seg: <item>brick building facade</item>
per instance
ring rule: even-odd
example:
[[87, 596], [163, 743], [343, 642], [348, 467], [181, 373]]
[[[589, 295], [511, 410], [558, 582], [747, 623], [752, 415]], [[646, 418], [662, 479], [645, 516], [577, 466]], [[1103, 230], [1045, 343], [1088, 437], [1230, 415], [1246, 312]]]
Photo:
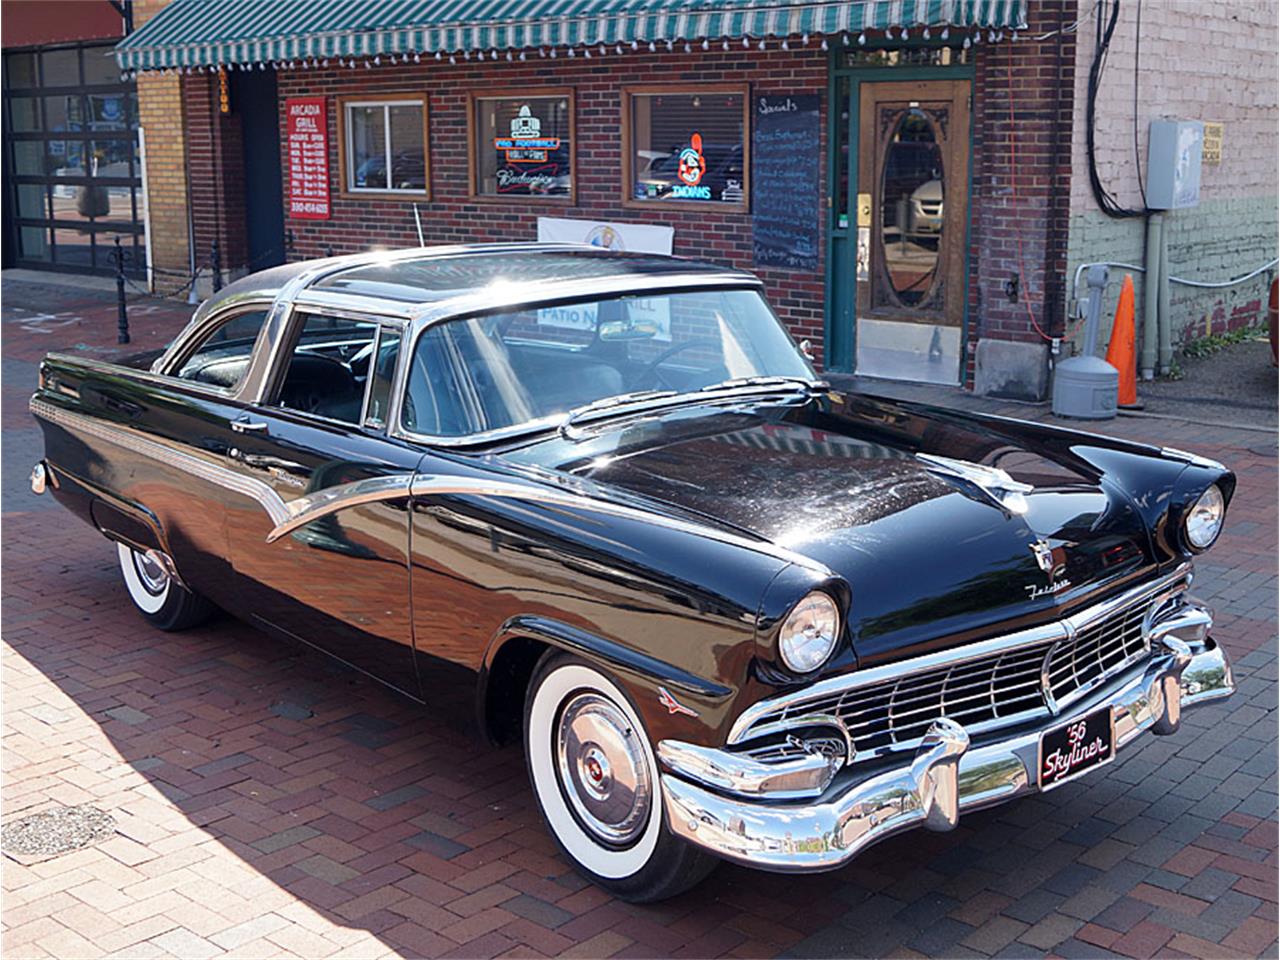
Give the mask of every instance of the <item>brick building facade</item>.
[[[673, 229], [672, 252], [755, 270], [766, 282], [772, 302], [795, 336], [809, 340], [826, 369], [951, 382], [995, 394], [1041, 398], [1048, 388], [1051, 355], [1076, 329], [1069, 272], [1082, 260], [1139, 257], [1124, 246], [1134, 229], [1100, 222], [1088, 209], [1087, 176], [1080, 160], [1094, 21], [1079, 0], [1030, 0], [1025, 4], [987, 5], [1013, 17], [1007, 26], [908, 22], [887, 28], [775, 33], [741, 42], [717, 36], [643, 44], [496, 45], [473, 56], [377, 55], [367, 39], [360, 56], [247, 55], [228, 77], [196, 68], [158, 74], [156, 124], [174, 123], [174, 84], [180, 85], [184, 150], [170, 149], [156, 164], [153, 210], [171, 196], [171, 211], [189, 210], [196, 262], [208, 263], [215, 245], [225, 274], [261, 267], [275, 258], [248, 223], [259, 204], [247, 173], [263, 161], [261, 133], [248, 137], [235, 96], [228, 112], [218, 109], [227, 84], [249, 97], [265, 72], [277, 107], [277, 174], [288, 197], [287, 100], [324, 98], [330, 215], [325, 219], [284, 218], [278, 256], [295, 259], [417, 244], [415, 202], [426, 244], [536, 239], [539, 216], [662, 226]], [[752, 251], [756, 201], [746, 211], [718, 205], [624, 203], [624, 87], [659, 84], [682, 91], [733, 83], [753, 97], [814, 95], [818, 99], [817, 261], [797, 268], [758, 263]], [[892, 145], [869, 147], [870, 123], [850, 127], [859, 95], [912, 85], [932, 96], [943, 78], [963, 84], [971, 129], [935, 180], [964, 183], [938, 237], [891, 222]], [[509, 197], [498, 203], [471, 194], [475, 147], [468, 125], [469, 93], [572, 89], [575, 126], [572, 200]], [[340, 181], [346, 146], [339, 138], [342, 99], [424, 94], [429, 197], [351, 194]], [[928, 295], [914, 300], [902, 289], [892, 259], [932, 261]], [[858, 273], [856, 259], [867, 244], [856, 218], [857, 195], [872, 198], [871, 277]], [[1163, 51], [1147, 61], [1153, 87], [1174, 88], [1182, 66]], [[904, 99], [892, 116], [928, 113], [932, 138], [946, 136], [946, 109]], [[1116, 143], [1119, 108], [1112, 93], [1098, 107], [1101, 138]], [[902, 192], [896, 217], [931, 188], [923, 173]], [[1266, 89], [1252, 89], [1247, 123], [1264, 126]], [[192, 256], [184, 236], [155, 252], [172, 264]], [[946, 238], [962, 237], [962, 258], [949, 276], [943, 266]], [[1265, 215], [1249, 243], [1267, 247]], [[843, 5], [863, 17], [876, 0]], [[1111, 83], [1118, 86], [1120, 42], [1114, 52]], [[1109, 177], [1124, 158], [1101, 157]], [[927, 4], [931, 15], [968, 6]], [[1241, 245], [1224, 238], [1222, 250], [1239, 251]]]

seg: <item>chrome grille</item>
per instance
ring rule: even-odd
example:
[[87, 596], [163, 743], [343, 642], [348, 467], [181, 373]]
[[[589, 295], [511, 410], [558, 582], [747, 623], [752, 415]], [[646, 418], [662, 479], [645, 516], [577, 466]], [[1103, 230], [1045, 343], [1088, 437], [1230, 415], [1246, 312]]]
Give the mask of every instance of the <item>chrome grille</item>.
[[764, 702], [739, 721], [730, 740], [767, 762], [772, 756], [782, 760], [793, 752], [777, 742], [791, 728], [821, 725], [823, 717], [834, 718], [848, 730], [856, 759], [915, 747], [934, 720], [948, 716], [974, 733], [1051, 714], [1150, 654], [1148, 615], [1186, 585], [1171, 578], [1139, 589], [1065, 620], [1018, 634], [918, 658], [914, 669], [911, 661], [874, 668], [817, 684], [811, 696], [802, 691], [779, 698], [775, 707]]
[[1150, 647], [1144, 629], [1144, 621], [1149, 608], [1144, 604], [1119, 612], [1116, 616], [1078, 632], [1074, 638], [1059, 642], [1049, 655], [1047, 666], [1048, 683], [1053, 700], [1059, 705], [1065, 704], [1146, 653]]

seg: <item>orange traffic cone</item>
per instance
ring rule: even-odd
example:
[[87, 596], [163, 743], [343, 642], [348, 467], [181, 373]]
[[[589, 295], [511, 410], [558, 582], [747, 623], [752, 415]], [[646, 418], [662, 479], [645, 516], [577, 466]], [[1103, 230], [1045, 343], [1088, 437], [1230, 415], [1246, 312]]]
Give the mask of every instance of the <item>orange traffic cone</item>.
[[1138, 403], [1136, 385], [1135, 313], [1134, 307], [1135, 299], [1132, 276], [1126, 273], [1123, 282], [1106, 357], [1106, 361], [1118, 370], [1118, 406], [1122, 408], [1141, 409], [1143, 404]]

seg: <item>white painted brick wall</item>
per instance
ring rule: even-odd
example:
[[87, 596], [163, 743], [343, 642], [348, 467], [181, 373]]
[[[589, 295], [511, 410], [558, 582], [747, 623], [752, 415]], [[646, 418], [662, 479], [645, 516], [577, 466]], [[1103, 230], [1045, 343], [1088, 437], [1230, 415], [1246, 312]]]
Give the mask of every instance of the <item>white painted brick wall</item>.
[[[1151, 119], [1187, 119], [1224, 122], [1223, 163], [1202, 167], [1201, 204], [1197, 208], [1166, 213], [1170, 261], [1173, 275], [1217, 282], [1248, 271], [1275, 257], [1280, 219], [1277, 189], [1279, 171], [1277, 34], [1280, 6], [1270, 0], [1143, 0], [1138, 89], [1137, 156], [1145, 179], [1148, 124]], [[1145, 226], [1142, 219], [1116, 221], [1102, 214], [1089, 185], [1086, 143], [1087, 79], [1094, 52], [1096, 20], [1089, 14], [1080, 28], [1077, 51], [1069, 255], [1070, 271], [1084, 261], [1108, 260], [1144, 264]], [[1125, 207], [1141, 207], [1134, 142], [1134, 58], [1138, 8], [1137, 0], [1123, 0], [1097, 103], [1096, 154], [1101, 180]], [[1272, 273], [1251, 282], [1216, 292], [1173, 286], [1171, 298], [1175, 342], [1240, 325], [1253, 317], [1259, 302], [1264, 306]], [[1103, 350], [1110, 327], [1122, 271], [1114, 271], [1103, 323]], [[1142, 275], [1135, 278], [1139, 323], [1142, 315]], [[1093, 0], [1081, 0], [1080, 12], [1087, 15]]]

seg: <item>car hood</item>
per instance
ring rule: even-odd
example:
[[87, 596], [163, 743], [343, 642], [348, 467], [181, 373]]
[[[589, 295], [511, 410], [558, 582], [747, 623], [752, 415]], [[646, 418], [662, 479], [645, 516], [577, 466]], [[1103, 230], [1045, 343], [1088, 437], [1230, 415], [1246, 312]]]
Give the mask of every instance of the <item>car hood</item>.
[[[1096, 443], [1104, 453], [1109, 441], [1083, 434], [863, 396], [832, 394], [793, 403], [754, 401], [728, 408], [697, 406], [599, 426], [593, 435], [575, 440], [557, 437], [506, 455], [517, 464], [570, 474], [598, 485], [603, 495], [616, 488], [665, 509], [752, 534], [814, 559], [848, 582], [853, 596], [849, 624], [858, 660], [864, 664], [962, 643], [990, 632], [993, 624], [1012, 629], [1046, 620], [1148, 572], [1154, 561], [1147, 525], [1134, 502], [1090, 457]], [[971, 486], [935, 473], [918, 453], [1002, 468], [1016, 481], [1031, 485], [1025, 514], [1008, 511]], [[1034, 546], [1038, 541], [1053, 560], [1044, 571]]]

